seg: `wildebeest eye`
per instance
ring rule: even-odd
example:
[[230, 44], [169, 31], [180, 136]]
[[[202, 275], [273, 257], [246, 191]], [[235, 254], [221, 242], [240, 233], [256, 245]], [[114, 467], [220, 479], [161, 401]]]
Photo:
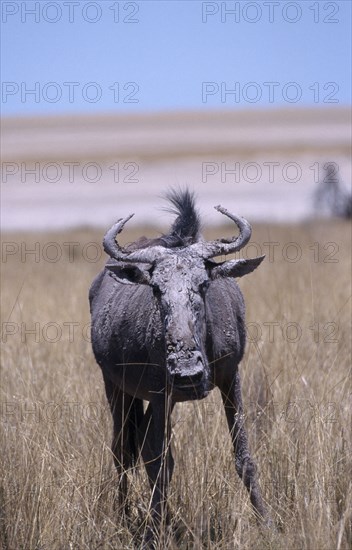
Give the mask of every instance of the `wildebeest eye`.
[[137, 278], [139, 269], [132, 266], [125, 266], [121, 271], [123, 276], [127, 277], [129, 280], [133, 281]]
[[119, 274], [120, 278], [127, 279], [129, 282], [137, 284], [141, 282], [141, 279], [143, 279], [144, 274], [142, 270], [140, 270], [137, 266], [129, 265], [125, 265], [127, 266], [123, 266], [119, 271]]
[[116, 280], [118, 280], [123, 283], [136, 284], [150, 284], [150, 276], [148, 271], [141, 269], [134, 265], [113, 265], [107, 264], [106, 266]]

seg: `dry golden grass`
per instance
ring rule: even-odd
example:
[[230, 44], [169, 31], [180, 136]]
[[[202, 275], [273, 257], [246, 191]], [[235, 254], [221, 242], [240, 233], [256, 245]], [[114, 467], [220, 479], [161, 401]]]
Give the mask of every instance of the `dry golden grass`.
[[[176, 467], [170, 490], [170, 502], [181, 533], [177, 544], [170, 534], [165, 547], [188, 549], [298, 549], [315, 550], [348, 549], [352, 546], [351, 483], [351, 402], [350, 293], [351, 287], [350, 254], [350, 225], [342, 222], [319, 222], [296, 226], [256, 226], [252, 238], [268, 254], [269, 248], [264, 242], [277, 242], [272, 259], [268, 258], [256, 272], [240, 281], [246, 299], [249, 340], [241, 371], [251, 451], [257, 463], [264, 495], [278, 529], [276, 533], [262, 533], [254, 522], [247, 495], [236, 475], [224, 416], [216, 389], [205, 401], [177, 405], [173, 417], [173, 444]], [[116, 477], [110, 452], [111, 422], [99, 369], [94, 360], [88, 339], [89, 312], [87, 294], [90, 283], [104, 261], [88, 262], [94, 255], [94, 247], [82, 249], [88, 242], [101, 242], [101, 232], [83, 229], [72, 233], [49, 235], [6, 235], [4, 251], [10, 252], [9, 242], [18, 243], [19, 253], [2, 257], [2, 328], [1, 407], [2, 439], [1, 446], [0, 539], [2, 549], [126, 549], [139, 547], [150, 495], [143, 466], [130, 476], [133, 523], [130, 530], [123, 523], [116, 504]], [[23, 243], [32, 248], [36, 241], [40, 257], [21, 256], [25, 251]], [[48, 242], [59, 243], [63, 254], [58, 262], [48, 262], [60, 249]], [[64, 242], [79, 243], [72, 258]], [[284, 258], [285, 251], [291, 259], [300, 251], [301, 257], [296, 263]], [[36, 334], [24, 334], [27, 329], [36, 329]], [[136, 235], [129, 233], [125, 240], [132, 240]], [[253, 248], [248, 250], [250, 256], [256, 255]]]

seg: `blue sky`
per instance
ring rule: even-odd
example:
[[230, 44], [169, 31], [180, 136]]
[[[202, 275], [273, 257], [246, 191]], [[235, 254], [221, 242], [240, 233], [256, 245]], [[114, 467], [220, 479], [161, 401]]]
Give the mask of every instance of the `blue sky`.
[[351, 102], [351, 5], [350, 0], [331, 2], [309, 0], [293, 2], [279, 1], [164, 1], [129, 1], [99, 0], [95, 2], [74, 0], [40, 1], [2, 1], [2, 87], [1, 106], [3, 115], [81, 112], [86, 113], [113, 111], [157, 111], [183, 109], [246, 108], [313, 105], [345, 105]]

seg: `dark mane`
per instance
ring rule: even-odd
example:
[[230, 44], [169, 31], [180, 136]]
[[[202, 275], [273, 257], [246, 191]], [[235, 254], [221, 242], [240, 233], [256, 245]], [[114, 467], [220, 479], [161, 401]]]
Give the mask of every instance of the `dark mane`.
[[165, 197], [171, 205], [166, 207], [163, 210], [176, 215], [176, 219], [170, 229], [169, 233], [153, 239], [142, 237], [126, 247], [126, 250], [134, 250], [158, 245], [167, 248], [171, 248], [184, 246], [188, 246], [199, 239], [200, 231], [200, 218], [197, 210], [195, 206], [195, 198], [193, 193], [188, 190], [178, 190], [172, 189], [166, 193]]

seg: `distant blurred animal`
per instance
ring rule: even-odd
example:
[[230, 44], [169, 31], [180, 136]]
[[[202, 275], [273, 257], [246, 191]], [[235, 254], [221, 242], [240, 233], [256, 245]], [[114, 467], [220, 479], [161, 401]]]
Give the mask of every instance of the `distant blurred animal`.
[[334, 163], [326, 163], [324, 166], [324, 177], [318, 186], [314, 194], [314, 202], [315, 208], [318, 213], [328, 214], [333, 216], [350, 219], [352, 216], [352, 193], [344, 188], [338, 176], [338, 166]]
[[[106, 234], [103, 242], [105, 251], [110, 257], [103, 270], [94, 280], [89, 293], [92, 321], [92, 344], [96, 360], [101, 367], [114, 424], [112, 449], [119, 478], [121, 503], [128, 514], [126, 470], [133, 466], [139, 451], [144, 461], [152, 491], [150, 518], [144, 541], [145, 547], [152, 546], [157, 539], [163, 517], [169, 520], [166, 508], [167, 489], [172, 477], [174, 463], [170, 446], [170, 414], [176, 402], [203, 399], [216, 385], [220, 390], [234, 449], [236, 470], [246, 486], [257, 517], [267, 522], [267, 515], [256, 477], [254, 464], [250, 456], [244, 422], [238, 365], [243, 356], [245, 345], [245, 308], [242, 294], [234, 279], [250, 273], [259, 266], [265, 256], [252, 259], [234, 259], [217, 263], [211, 258], [236, 252], [247, 244], [251, 236], [251, 228], [247, 221], [229, 213], [224, 207], [216, 206], [217, 210], [235, 222], [239, 230], [238, 237], [205, 242], [200, 234], [200, 222], [193, 195], [188, 191], [172, 191], [167, 196], [177, 217], [168, 234], [154, 239], [142, 239], [124, 248], [116, 242], [116, 238], [132, 215], [118, 221]], [[145, 413], [143, 406], [143, 399], [149, 402]]]

